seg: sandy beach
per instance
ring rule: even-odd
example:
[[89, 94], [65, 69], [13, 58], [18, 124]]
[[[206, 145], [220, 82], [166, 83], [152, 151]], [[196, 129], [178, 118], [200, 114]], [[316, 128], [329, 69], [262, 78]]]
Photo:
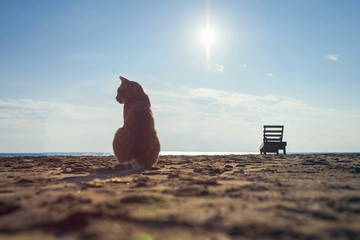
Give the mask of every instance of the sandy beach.
[[117, 172], [111, 169], [116, 162], [114, 157], [72, 157], [68, 156], [52, 157], [24, 157], [0, 158], [0, 239], [137, 239], [141, 240], [162, 239], [360, 239], [360, 154], [322, 154], [317, 155], [241, 155], [219, 156], [161, 156], [157, 164], [150, 170], [139, 172]]

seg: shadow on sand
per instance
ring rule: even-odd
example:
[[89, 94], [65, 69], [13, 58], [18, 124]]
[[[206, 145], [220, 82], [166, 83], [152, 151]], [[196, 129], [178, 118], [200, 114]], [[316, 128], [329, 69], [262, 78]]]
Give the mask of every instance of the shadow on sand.
[[111, 168], [101, 168], [96, 171], [96, 173], [85, 176], [71, 177], [64, 178], [63, 180], [70, 183], [75, 183], [91, 181], [95, 179], [107, 180], [108, 179], [119, 177], [123, 177], [128, 176], [132, 174], [137, 174], [142, 172], [144, 171], [136, 170], [126, 170], [122, 171], [114, 170]]

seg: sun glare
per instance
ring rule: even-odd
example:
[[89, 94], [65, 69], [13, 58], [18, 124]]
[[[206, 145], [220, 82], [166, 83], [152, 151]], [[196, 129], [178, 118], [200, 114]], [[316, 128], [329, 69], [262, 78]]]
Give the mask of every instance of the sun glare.
[[208, 64], [209, 64], [211, 56], [211, 53], [218, 43], [219, 39], [218, 38], [219, 35], [217, 31], [215, 31], [214, 26], [211, 21], [210, 13], [210, 9], [209, 2], [207, 2], [206, 11], [206, 19], [205, 24], [201, 26], [203, 27], [197, 29], [197, 33], [198, 41], [204, 49], [205, 50], [206, 60]]
[[210, 45], [213, 43], [214, 43], [215, 39], [215, 33], [212, 29], [208, 28], [204, 29], [200, 34], [200, 38], [201, 40], [205, 45], [205, 46]]
[[199, 36], [200, 40], [204, 46], [205, 47], [206, 55], [206, 59], [209, 60], [210, 58], [211, 49], [214, 45], [216, 41], [216, 35], [215, 31], [208, 26], [206, 28], [201, 31], [200, 30]]

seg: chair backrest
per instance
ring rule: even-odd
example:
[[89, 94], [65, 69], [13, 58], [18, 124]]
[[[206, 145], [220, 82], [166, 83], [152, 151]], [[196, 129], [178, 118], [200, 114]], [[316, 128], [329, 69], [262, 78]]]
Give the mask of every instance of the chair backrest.
[[283, 136], [284, 125], [264, 125], [264, 130], [263, 141], [266, 142], [282, 142]]

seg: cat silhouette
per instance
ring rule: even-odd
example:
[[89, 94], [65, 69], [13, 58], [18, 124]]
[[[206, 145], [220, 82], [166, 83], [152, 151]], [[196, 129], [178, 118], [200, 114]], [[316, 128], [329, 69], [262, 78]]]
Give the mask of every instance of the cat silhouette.
[[123, 114], [124, 120], [123, 126], [116, 131], [113, 142], [113, 151], [119, 163], [113, 168], [117, 170], [134, 170], [149, 169], [157, 162], [160, 150], [160, 143], [155, 128], [155, 124], [149, 97], [144, 91], [141, 85], [135, 81], [131, 81], [121, 76], [120, 75], [121, 84], [117, 91], [116, 99], [120, 104], [124, 104]]

